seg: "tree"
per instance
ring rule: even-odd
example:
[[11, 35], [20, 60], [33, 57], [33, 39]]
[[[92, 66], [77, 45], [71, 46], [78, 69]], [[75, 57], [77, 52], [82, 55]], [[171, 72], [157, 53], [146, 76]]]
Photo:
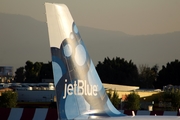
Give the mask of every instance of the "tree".
[[103, 62], [99, 62], [96, 67], [96, 69], [103, 83], [119, 84], [124, 85], [137, 85], [138, 75], [138, 71], [136, 65], [130, 60], [129, 62], [123, 59], [123, 58], [121, 59], [118, 57], [112, 59], [112, 60], [107, 57], [108, 58], [105, 58]]
[[165, 91], [163, 94], [163, 101], [166, 102], [170, 102], [172, 106], [172, 108], [171, 106], [172, 110], [178, 110], [180, 107], [180, 90], [178, 89], [172, 89]]
[[33, 80], [34, 81], [33, 68], [33, 62], [29, 61], [27, 61], [25, 66], [25, 70], [26, 82], [32, 81]]
[[171, 84], [172, 85], [180, 85], [180, 61], [178, 60], [176, 60], [169, 63], [169, 61], [166, 66], [162, 66], [162, 69], [159, 71], [158, 75], [157, 80], [155, 83], [155, 87], [157, 88], [161, 88], [162, 90], [163, 86]]
[[114, 106], [115, 107], [118, 109], [120, 101], [119, 96], [116, 90], [115, 89], [113, 93], [112, 92], [113, 90], [111, 89], [109, 90], [108, 90], [107, 94], [111, 102]]
[[153, 85], [156, 80], [158, 72], [158, 66], [156, 65], [151, 68], [146, 65], [140, 65], [139, 68], [139, 77], [140, 87], [143, 88], [147, 88], [145, 89], [150, 88], [154, 88], [154, 85]]
[[24, 67], [21, 67], [17, 69], [15, 73], [15, 78], [13, 79], [17, 82], [25, 82], [25, 71]]
[[39, 78], [39, 74], [43, 63], [39, 62], [35, 62], [33, 65], [33, 62], [29, 61], [27, 61], [25, 67], [26, 72], [25, 73], [26, 78], [26, 82], [40, 82], [41, 80]]
[[127, 100], [126, 105], [127, 109], [132, 110], [139, 110], [140, 106], [140, 97], [137, 93], [133, 92], [131, 93], [127, 96], [126, 102]]
[[17, 93], [15, 92], [9, 91], [5, 91], [7, 92], [3, 92], [0, 97], [0, 107], [3, 108], [9, 108], [16, 107], [17, 103]]
[[30, 61], [27, 61], [25, 67], [21, 67], [16, 70], [15, 75], [15, 81], [18, 82], [30, 82], [28, 83], [37, 82], [41, 82], [42, 79], [53, 79], [52, 64], [52, 62], [47, 63], [37, 62], [34, 63]]
[[40, 79], [53, 79], [52, 65], [52, 62], [48, 62], [47, 64], [43, 64], [40, 71], [39, 76]]

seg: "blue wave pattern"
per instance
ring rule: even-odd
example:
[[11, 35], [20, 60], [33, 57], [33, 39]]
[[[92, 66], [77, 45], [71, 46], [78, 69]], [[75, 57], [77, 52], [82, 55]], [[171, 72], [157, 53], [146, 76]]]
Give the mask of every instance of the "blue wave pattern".
[[[106, 117], [113, 116], [123, 116], [125, 115], [121, 113], [117, 110], [116, 110], [110, 101], [102, 84], [100, 79], [90, 58], [86, 48], [81, 38], [77, 27], [75, 23], [73, 23], [72, 26], [72, 30], [73, 32], [69, 34], [69, 38], [64, 39], [60, 46], [60, 50], [59, 48], [51, 47], [52, 57], [53, 71], [54, 77], [54, 81], [56, 88], [56, 94], [58, 103], [59, 115], [60, 119], [75, 119], [73, 118], [87, 119], [91, 116], [93, 115]], [[87, 91], [86, 91], [88, 95], [82, 94], [84, 95], [78, 95], [74, 93], [79, 91], [78, 86], [73, 86], [76, 82], [77, 84], [79, 79], [80, 80], [84, 83], [84, 86], [86, 84]], [[91, 89], [93, 89], [98, 90], [93, 94]], [[70, 85], [68, 84], [72, 84], [69, 88], [67, 91], [67, 85]], [[96, 89], [92, 86], [97, 86], [97, 89]]]

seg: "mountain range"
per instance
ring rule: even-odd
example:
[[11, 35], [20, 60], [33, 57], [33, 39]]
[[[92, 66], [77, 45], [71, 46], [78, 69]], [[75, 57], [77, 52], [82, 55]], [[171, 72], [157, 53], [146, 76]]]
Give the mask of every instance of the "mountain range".
[[[168, 62], [174, 61], [176, 59], [180, 59], [180, 31], [176, 31], [171, 33], [160, 34], [146, 35], [131, 35], [124, 33], [120, 31], [114, 31], [99, 29], [92, 28], [83, 26], [78, 26], [82, 38], [84, 42], [95, 65], [100, 61], [103, 61], [105, 57], [113, 58], [117, 56], [126, 60], [132, 60], [136, 65], [145, 64], [151, 66], [158, 64], [160, 67]], [[33, 62], [46, 62], [51, 61], [49, 45], [47, 23], [39, 21], [27, 16], [11, 14], [6, 14], [0, 13], [0, 66], [14, 66], [14, 73], [18, 67], [24, 66], [26, 61], [29, 60]]]

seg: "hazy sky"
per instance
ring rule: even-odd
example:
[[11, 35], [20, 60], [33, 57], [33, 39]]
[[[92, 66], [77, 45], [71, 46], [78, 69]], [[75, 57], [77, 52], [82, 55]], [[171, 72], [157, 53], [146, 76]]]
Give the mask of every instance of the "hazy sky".
[[[1, 36], [0, 42], [0, 53], [6, 57], [0, 57], [0, 65], [12, 65], [16, 67], [23, 66], [26, 60], [30, 60], [37, 57], [37, 61], [46, 60], [44, 61], [49, 61], [50, 57], [50, 53], [48, 41], [48, 33], [44, 32], [45, 33], [39, 32], [38, 37], [33, 37], [38, 33], [34, 33], [42, 30], [47, 31], [47, 26], [45, 26], [46, 18], [45, 13], [45, 9], [44, 2], [58, 3], [62, 3], [66, 4], [69, 8], [74, 19], [77, 25], [82, 28], [86, 28], [86, 30], [81, 31], [81, 35], [83, 39], [86, 38], [87, 45], [90, 54], [92, 58], [96, 63], [103, 60], [107, 56], [111, 58], [116, 56], [130, 60], [132, 59], [136, 64], [145, 64], [152, 65], [156, 64], [163, 65], [175, 59], [180, 59], [179, 51], [180, 47], [179, 34], [177, 36], [175, 31], [180, 31], [180, 0], [0, 0], [0, 13], [10, 14], [14, 14], [21, 19], [26, 18], [27, 22], [22, 20], [28, 26], [21, 26], [18, 22], [19, 26], [13, 27], [7, 23], [3, 24], [4, 21], [0, 19], [0, 29], [2, 37]], [[24, 49], [19, 46], [26, 44], [25, 40], [29, 40], [32, 46], [28, 43], [28, 47], [32, 47], [34, 51], [41, 51], [34, 49], [35, 47], [40, 48], [36, 41], [37, 39], [42, 48], [47, 46], [47, 51], [43, 52], [46, 59], [44, 59], [42, 54], [35, 56], [34, 52]], [[98, 32], [103, 33], [101, 37], [94, 33], [90, 36], [86, 31], [89, 26], [88, 30], [96, 30], [91, 28], [99, 28]], [[4, 51], [2, 47], [3, 45], [2, 43], [7, 43], [8, 39], [12, 43], [16, 42], [18, 46], [14, 46], [9, 49], [5, 44]], [[42, 28], [36, 31], [32, 31], [30, 25], [35, 25], [32, 23], [38, 23]], [[27, 31], [23, 34], [17, 34], [9, 36], [8, 30], [14, 33], [18, 33], [18, 31]], [[131, 37], [124, 38], [120, 34], [123, 32], [129, 35]], [[19, 57], [15, 56], [13, 52], [14, 52], [19, 49], [20, 52], [17, 51], [18, 55], [21, 51]], [[3, 34], [3, 29], [1, 29], [3, 25], [6, 30], [7, 28], [6, 34], [7, 35]], [[17, 58], [25, 59], [23, 62], [18, 60], [14, 60], [14, 58], [19, 59]], [[22, 57], [22, 54], [26, 54], [27, 52], [29, 58], [24, 58], [26, 55]], [[162, 34], [163, 37], [158, 37], [158, 35], [151, 35], [153, 34]], [[107, 31], [102, 30], [110, 30], [108, 36], [106, 35]], [[172, 35], [166, 34], [164, 33], [172, 33]], [[34, 41], [31, 41], [31, 38], [34, 38]], [[131, 36], [132, 35], [140, 35], [138, 36]], [[128, 38], [133, 37], [133, 40]], [[25, 16], [29, 17], [22, 17], [21, 15]], [[113, 32], [115, 31], [121, 31], [121, 32]], [[25, 41], [19, 41], [20, 39]], [[46, 40], [46, 44], [44, 41], [42, 40]], [[27, 35], [29, 38], [26, 39]], [[30, 32], [25, 30], [30, 30]], [[41, 45], [42, 41], [43, 45]], [[141, 36], [146, 35], [148, 36]], [[98, 43], [100, 46], [99, 48]], [[10, 59], [9, 54], [11, 57]]]
[[66, 4], [69, 8], [75, 20], [77, 25], [97, 28], [116, 31], [121, 31], [128, 34], [135, 35], [159, 34], [177, 31], [180, 31], [180, 0], [27, 0], [29, 1], [23, 0], [0, 0], [0, 12], [3, 13], [17, 14], [30, 16], [40, 21], [46, 21], [45, 17], [45, 13], [44, 2], [51, 2], [62, 3]]

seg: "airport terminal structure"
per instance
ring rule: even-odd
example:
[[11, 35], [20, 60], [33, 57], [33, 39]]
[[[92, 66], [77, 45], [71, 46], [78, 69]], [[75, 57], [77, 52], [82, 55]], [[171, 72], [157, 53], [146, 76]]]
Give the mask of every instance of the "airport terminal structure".
[[[55, 92], [54, 83], [0, 83], [0, 92], [3, 92], [9, 90], [16, 91], [18, 94], [18, 101], [23, 102], [47, 102], [56, 101]], [[121, 98], [125, 95], [127, 95], [131, 93], [133, 91], [137, 92], [140, 96], [142, 98], [150, 96], [153, 94], [155, 94], [161, 92], [161, 90], [160, 89], [148, 90], [142, 89], [144, 90], [139, 89], [139, 87], [135, 86], [127, 86], [121, 85], [109, 84], [103, 83], [103, 85], [106, 90], [106, 91], [111, 90], [116, 90], [119, 96], [119, 98]]]

